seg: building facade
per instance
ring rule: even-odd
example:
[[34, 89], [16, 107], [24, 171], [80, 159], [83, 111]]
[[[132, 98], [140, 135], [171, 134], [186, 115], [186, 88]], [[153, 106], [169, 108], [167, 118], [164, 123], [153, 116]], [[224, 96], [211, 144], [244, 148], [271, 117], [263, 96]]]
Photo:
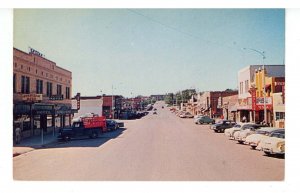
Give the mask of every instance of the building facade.
[[222, 105], [223, 113], [223, 118], [227, 120], [232, 120], [236, 122], [236, 115], [238, 99], [238, 95], [236, 94], [237, 95], [226, 96], [228, 97], [223, 97]]
[[[263, 102], [264, 98], [263, 93], [263, 89], [266, 89], [266, 93], [268, 88], [263, 86], [263, 79], [265, 79], [265, 86], [270, 85], [269, 87], [271, 88], [272, 82], [275, 78], [275, 77], [279, 78], [285, 77], [285, 70], [284, 65], [264, 65], [265, 69], [266, 70], [262, 70], [263, 65], [251, 65], [241, 69], [238, 73], [238, 94], [237, 117], [237, 121], [242, 121], [242, 118], [245, 116], [248, 122], [262, 122], [264, 118], [264, 107], [262, 107]], [[266, 94], [267, 111], [267, 122], [270, 123], [272, 122], [272, 100], [271, 95], [267, 96]]]
[[223, 113], [223, 98], [228, 96], [237, 95], [238, 91], [208, 91], [203, 93], [202, 93], [200, 97], [199, 96], [198, 106], [198, 110], [199, 114], [202, 114], [207, 115], [213, 118], [220, 118], [224, 116]]
[[71, 71], [62, 68], [56, 65], [56, 63], [47, 59], [44, 55], [31, 48], [28, 53], [15, 48], [13, 50], [13, 96], [14, 118], [14, 122], [21, 121], [22, 123], [23, 137], [30, 136], [39, 133], [43, 128], [43, 131], [48, 132], [51, 127], [54, 131], [55, 127], [62, 127], [70, 124], [74, 112], [71, 107], [72, 79], [72, 75]]
[[[80, 108], [79, 108], [77, 113], [74, 114], [74, 118], [77, 118], [85, 114], [92, 113], [97, 115], [102, 116], [103, 102], [103, 97], [101, 96], [81, 96], [79, 102]], [[72, 98], [72, 107], [73, 109], [77, 109], [78, 103], [76, 98]]]

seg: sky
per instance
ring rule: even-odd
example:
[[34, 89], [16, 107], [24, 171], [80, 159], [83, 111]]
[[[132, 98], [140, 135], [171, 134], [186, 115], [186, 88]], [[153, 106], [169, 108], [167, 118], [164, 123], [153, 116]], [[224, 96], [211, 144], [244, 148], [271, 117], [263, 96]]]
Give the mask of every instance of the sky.
[[238, 88], [237, 71], [251, 64], [259, 64], [263, 63], [262, 56], [253, 50], [264, 51], [266, 57], [264, 64], [283, 64], [285, 59], [285, 9], [280, 9], [14, 9], [14, 21], [13, 46], [28, 53], [28, 47], [32, 47], [42, 53], [48, 59], [55, 62], [58, 66], [72, 71], [72, 97], [78, 92], [83, 96], [91, 96], [105, 94], [118, 94], [128, 97], [140, 95], [163, 94], [170, 92], [177, 92], [184, 89], [194, 88], [198, 91], [213, 91]]

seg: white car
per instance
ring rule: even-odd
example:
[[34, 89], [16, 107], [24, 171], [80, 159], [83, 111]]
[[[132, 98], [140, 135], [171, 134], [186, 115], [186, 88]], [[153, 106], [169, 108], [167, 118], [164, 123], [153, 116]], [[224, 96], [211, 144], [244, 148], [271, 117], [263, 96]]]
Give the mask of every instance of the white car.
[[237, 124], [230, 128], [226, 129], [225, 130], [224, 132], [225, 136], [230, 137], [228, 138], [233, 139], [233, 136], [234, 132], [239, 131], [243, 125], [248, 124], [246, 123], [237, 123]]
[[261, 149], [266, 155], [275, 154], [279, 154], [284, 155], [285, 153], [285, 132], [284, 130], [280, 132], [278, 131], [272, 132], [269, 137], [266, 138], [262, 140], [260, 144], [261, 144]]
[[255, 133], [255, 131], [262, 127], [262, 125], [256, 124], [250, 124], [248, 125], [244, 125], [241, 129], [240, 131], [236, 131], [234, 134], [234, 139], [238, 141], [238, 143], [243, 144], [246, 139], [246, 137], [250, 135]]
[[259, 129], [254, 132], [256, 133], [250, 135], [246, 137], [244, 144], [246, 144], [250, 145], [252, 149], [255, 149], [259, 144], [261, 140], [267, 137], [268, 137], [268, 134], [269, 136], [271, 132], [279, 130], [279, 128], [271, 127], [263, 127]]

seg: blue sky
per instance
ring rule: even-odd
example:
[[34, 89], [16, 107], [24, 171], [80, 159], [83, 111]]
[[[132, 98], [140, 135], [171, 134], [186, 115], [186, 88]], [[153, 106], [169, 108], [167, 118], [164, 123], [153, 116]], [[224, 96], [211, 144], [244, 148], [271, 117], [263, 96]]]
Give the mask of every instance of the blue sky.
[[265, 64], [282, 64], [284, 60], [285, 44], [284, 40], [285, 32], [285, 9], [132, 9], [15, 9], [14, 16], [14, 47], [27, 52], [29, 46], [34, 48], [44, 54], [49, 59], [57, 63], [56, 64], [73, 72], [73, 95], [79, 92], [85, 95], [111, 94], [113, 85], [113, 93], [128, 96], [159, 94], [163, 94], [189, 88], [195, 88], [199, 91], [216, 90], [224, 90], [228, 88], [237, 88], [237, 71], [251, 64], [260, 64], [262, 60], [260, 55], [250, 50], [243, 50], [242, 47], [257, 49], [266, 53]]

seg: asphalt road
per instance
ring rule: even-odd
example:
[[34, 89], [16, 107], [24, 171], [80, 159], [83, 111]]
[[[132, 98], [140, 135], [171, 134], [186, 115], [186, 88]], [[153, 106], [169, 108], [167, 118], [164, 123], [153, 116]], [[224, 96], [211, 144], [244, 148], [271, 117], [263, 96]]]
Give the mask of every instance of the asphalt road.
[[249, 146], [237, 144], [235, 141], [229, 140], [221, 133], [215, 133], [209, 129], [209, 125], [195, 125], [192, 119], [181, 119], [169, 111], [168, 108], [161, 109], [162, 103], [156, 104], [158, 114], [154, 115], [151, 113], [142, 119], [125, 121], [126, 129], [121, 129], [104, 135], [97, 139], [90, 139], [76, 140], [66, 143], [59, 143], [50, 148], [35, 150], [13, 158], [14, 180], [93, 180], [116, 181], [114, 180], [131, 181], [147, 180], [154, 181], [256, 181], [275, 181], [284, 179], [284, 159], [280, 158], [264, 156], [263, 152], [251, 150]]

